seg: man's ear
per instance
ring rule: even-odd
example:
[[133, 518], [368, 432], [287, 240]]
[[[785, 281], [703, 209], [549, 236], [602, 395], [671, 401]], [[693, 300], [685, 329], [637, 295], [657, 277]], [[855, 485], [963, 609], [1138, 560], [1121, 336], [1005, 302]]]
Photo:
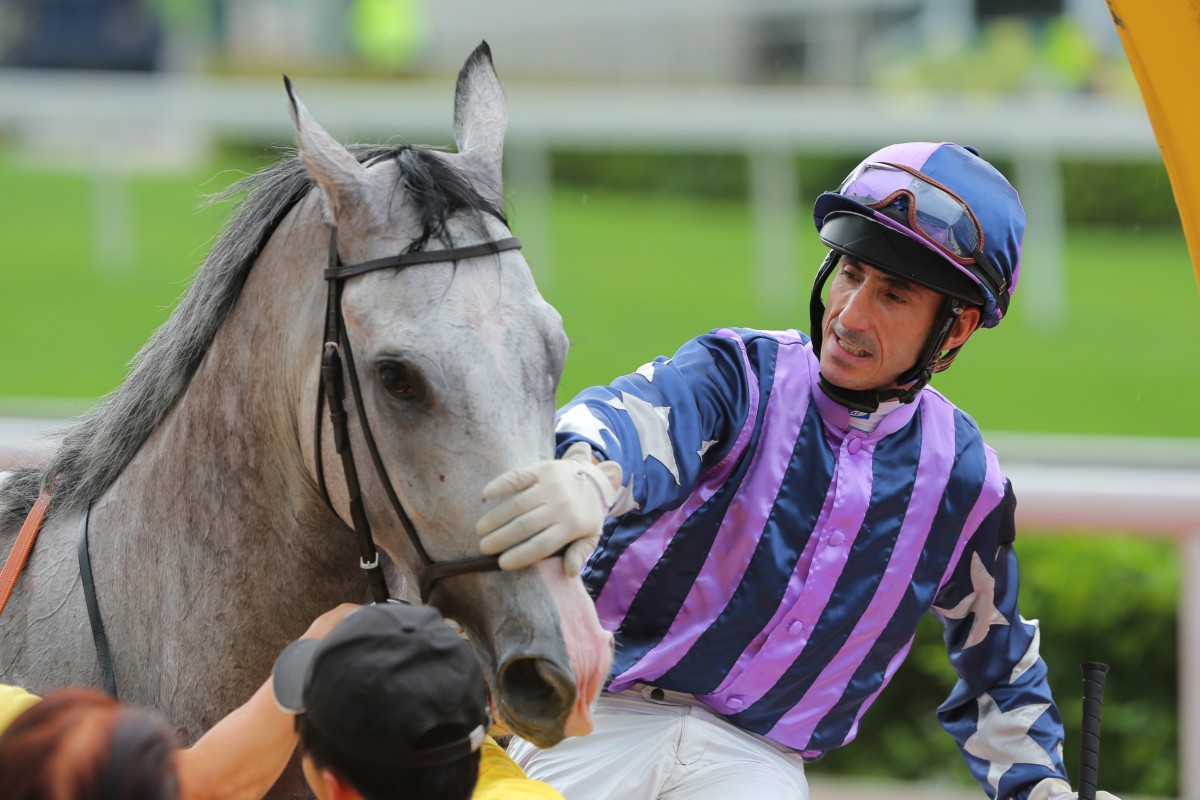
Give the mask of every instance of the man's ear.
[[336, 773], [326, 768], [320, 768], [319, 773], [322, 781], [327, 789], [330, 800], [363, 800], [361, 795], [346, 780]]
[[968, 304], [963, 310], [942, 346], [943, 351], [952, 349], [961, 346], [977, 328], [980, 322], [981, 316], [980, 307]]

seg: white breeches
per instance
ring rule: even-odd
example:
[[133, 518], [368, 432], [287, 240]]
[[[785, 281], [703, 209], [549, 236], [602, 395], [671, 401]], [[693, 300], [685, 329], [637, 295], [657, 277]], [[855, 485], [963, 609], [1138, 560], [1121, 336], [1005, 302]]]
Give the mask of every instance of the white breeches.
[[731, 725], [689, 695], [638, 685], [618, 694], [602, 693], [595, 709], [595, 729], [587, 736], [567, 739], [550, 749], [541, 749], [515, 736], [507, 750], [530, 777], [554, 785], [569, 800], [728, 800], [735, 797], [757, 800], [809, 800], [809, 791], [800, 754]]

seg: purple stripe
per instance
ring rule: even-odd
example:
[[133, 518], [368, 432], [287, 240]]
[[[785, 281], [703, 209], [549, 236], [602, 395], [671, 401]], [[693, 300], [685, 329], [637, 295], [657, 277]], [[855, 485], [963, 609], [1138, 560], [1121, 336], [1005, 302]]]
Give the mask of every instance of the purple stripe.
[[966, 545], [978, 529], [984, 518], [994, 510], [1003, 499], [1003, 479], [996, 454], [990, 447], [984, 445], [986, 457], [986, 473], [980, 495], [968, 516], [963, 527], [963, 531], [947, 564], [946, 570], [937, 587], [937, 593], [943, 589], [956, 568]]
[[870, 694], [860, 706], [852, 724], [846, 736], [840, 744], [845, 745], [856, 737], [860, 720], [867, 710], [875, 701], [878, 696], [888, 684], [901, 664], [906, 658], [915, 639], [914, 635], [890, 660], [885, 670], [883, 682], [874, 692]]
[[913, 142], [891, 145], [885, 147], [869, 156], [868, 160], [874, 162], [889, 162], [903, 164], [919, 171], [923, 170], [925, 164], [929, 159], [943, 144], [930, 142]]
[[[736, 679], [742, 675], [772, 633], [778, 630], [791, 610], [796, 607], [806, 586], [814, 555], [819, 542], [819, 536], [810, 536], [791, 576], [784, 594], [777, 609], [769, 622], [755, 637], [747, 648], [738, 658], [733, 669], [720, 686], [712, 693], [704, 697], [712, 706], [725, 708], [730, 686]], [[821, 511], [819, 519], [823, 519], [828, 515], [833, 499], [832, 491], [826, 498]], [[775, 647], [783, 646], [776, 642]], [[760, 674], [756, 670], [755, 677]]]
[[[807, 636], [792, 635], [790, 629], [797, 621], [810, 633], [827, 605], [846, 564], [844, 557], [851, 547], [866, 514], [871, 484], [868, 446], [859, 451], [868, 457], [862, 460], [868, 468], [865, 475], [851, 475], [852, 467], [846, 449], [849, 441], [862, 439], [857, 433], [846, 437], [839, 455], [836, 475], [812, 538], [816, 543], [804, 587], [788, 612], [769, 633], [760, 653], [739, 677], [710, 698], [710, 705], [724, 713], [732, 713], [759, 700], [770, 691], [799, 657], [808, 641]], [[831, 531], [842, 532], [846, 539], [836, 548], [825, 541]], [[736, 696], [737, 706], [727, 705], [727, 699]]]
[[927, 402], [922, 397], [922, 443], [911, 499], [881, 582], [866, 609], [838, 654], [829, 662], [804, 696], [804, 712], [799, 715], [785, 714], [768, 735], [773, 739], [796, 744], [807, 743], [818, 725], [842, 698], [849, 684], [894, 614], [910, 585], [945, 489], [952, 471], [955, 450], [953, 408], [945, 403]]
[[[846, 564], [846, 558], [862, 525], [868, 508], [872, 483], [872, 457], [875, 441], [857, 432], [849, 432], [842, 442], [833, 483], [810, 541], [817, 542], [801, 592], [784, 614], [777, 613], [764, 644], [757, 638], [761, 650], [750, 654], [752, 665], [743, 658], [740, 663], [748, 667], [740, 675], [704, 699], [714, 708], [723, 713], [733, 713], [759, 700], [773, 688], [802, 653], [809, 638], [794, 634], [791, 629], [797, 621], [810, 633], [825, 609]], [[826, 539], [836, 531], [844, 537], [840, 543], [830, 545]], [[793, 574], [793, 581], [805, 567], [802, 560]], [[850, 455], [850, 442], [855, 442], [857, 455]], [[729, 705], [728, 699], [736, 699], [738, 705]]]
[[[595, 603], [599, 619], [606, 629], [613, 630], [622, 622], [640, 588], [655, 565], [661, 558], [679, 526], [718, 490], [728, 477], [737, 461], [737, 457], [743, 451], [756, 423], [759, 403], [759, 388], [751, 370], [743, 339], [732, 331], [722, 329], [716, 334], [735, 341], [740, 349], [747, 382], [748, 404], [747, 418], [727, 456], [700, 478], [695, 489], [680, 507], [664, 514], [635, 540], [618, 558], [602, 591]], [[614, 681], [613, 691], [621, 691]]]
[[617, 680], [628, 680], [632, 674], [651, 682], [676, 665], [724, 610], [739, 586], [765, 528], [789, 465], [808, 408], [809, 361], [808, 350], [797, 336], [781, 332], [775, 334], [779, 341], [773, 385], [764, 412], [763, 425], [753, 463], [728, 510], [712, 546], [677, 615], [660, 643]]

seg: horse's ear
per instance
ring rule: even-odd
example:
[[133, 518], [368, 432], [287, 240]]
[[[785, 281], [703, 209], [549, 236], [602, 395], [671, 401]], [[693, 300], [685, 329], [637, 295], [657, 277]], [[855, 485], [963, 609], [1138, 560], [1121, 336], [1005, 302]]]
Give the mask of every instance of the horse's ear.
[[296, 139], [301, 161], [319, 185], [326, 201], [324, 205], [331, 224], [338, 224], [342, 209], [352, 205], [359, 199], [367, 183], [366, 170], [349, 151], [325, 131], [315, 120], [297, 96], [289, 77], [283, 76], [290, 103], [289, 109], [296, 132]]
[[485, 40], [469, 56], [458, 77], [455, 98], [454, 131], [456, 143], [465, 168], [478, 180], [477, 188], [499, 206], [503, 207], [502, 168], [503, 146], [508, 117], [506, 100], [493, 66], [490, 48]]

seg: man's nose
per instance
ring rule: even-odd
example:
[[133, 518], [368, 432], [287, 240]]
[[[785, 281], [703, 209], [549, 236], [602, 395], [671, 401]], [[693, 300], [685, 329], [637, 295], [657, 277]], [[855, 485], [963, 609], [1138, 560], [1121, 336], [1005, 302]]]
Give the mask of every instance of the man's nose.
[[846, 297], [845, 302], [838, 316], [840, 322], [844, 328], [854, 330], [861, 330], [866, 327], [869, 316], [869, 300], [865, 292], [856, 289]]

